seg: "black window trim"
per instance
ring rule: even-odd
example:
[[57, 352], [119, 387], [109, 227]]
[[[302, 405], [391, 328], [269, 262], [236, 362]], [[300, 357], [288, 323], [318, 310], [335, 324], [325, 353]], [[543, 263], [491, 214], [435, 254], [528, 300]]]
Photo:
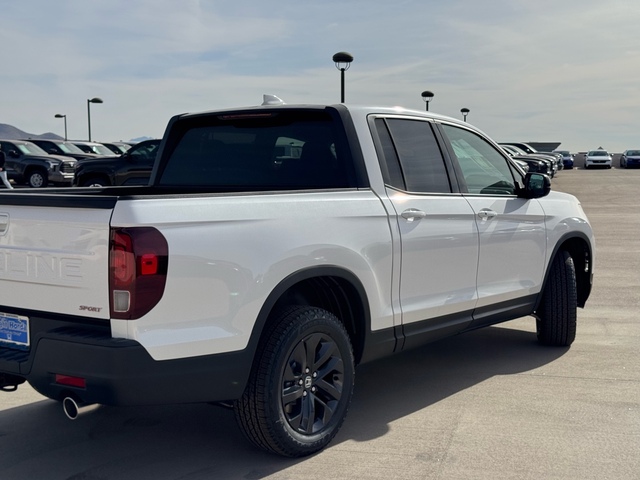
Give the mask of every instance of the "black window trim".
[[[462, 192], [458, 180], [459, 176], [455, 169], [455, 164], [451, 159], [450, 145], [446, 142], [442, 132], [435, 119], [418, 116], [386, 114], [369, 114], [368, 121], [378, 159], [383, 175], [383, 180], [386, 187], [397, 191], [401, 191], [413, 195], [438, 196], [444, 196], [448, 195], [459, 196]], [[416, 192], [407, 190], [404, 176], [404, 172], [396, 149], [396, 161], [398, 161], [398, 169], [401, 171], [403, 184], [402, 188], [388, 183], [388, 171], [387, 159], [384, 154], [381, 140], [378, 133], [375, 121], [382, 118], [389, 134], [393, 140], [390, 130], [387, 123], [387, 119], [396, 119], [428, 122], [431, 126], [438, 146], [442, 155], [445, 167], [445, 171], [448, 176], [451, 192]]]

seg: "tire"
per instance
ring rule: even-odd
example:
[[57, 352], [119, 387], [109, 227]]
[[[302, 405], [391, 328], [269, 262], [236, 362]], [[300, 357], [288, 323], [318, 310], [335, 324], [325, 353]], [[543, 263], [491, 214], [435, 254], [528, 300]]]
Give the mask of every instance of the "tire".
[[289, 457], [300, 457], [312, 454], [324, 448], [338, 432], [346, 416], [352, 397], [355, 372], [353, 352], [349, 337], [342, 323], [332, 314], [320, 308], [296, 306], [285, 309], [279, 313], [261, 341], [249, 382], [242, 397], [234, 403], [235, 416], [241, 431], [253, 443], [260, 448], [270, 452]]
[[572, 257], [565, 251], [560, 251], [553, 260], [536, 318], [537, 336], [539, 342], [544, 345], [557, 346], [569, 346], [575, 341], [577, 318], [577, 292], [575, 268]]
[[104, 180], [104, 179], [97, 177], [92, 177], [88, 179], [83, 181], [82, 184], [83, 187], [98, 187], [109, 186], [109, 182]]
[[40, 170], [34, 170], [29, 173], [27, 179], [27, 184], [32, 188], [43, 188], [47, 187], [48, 183], [48, 177], [46, 171]]

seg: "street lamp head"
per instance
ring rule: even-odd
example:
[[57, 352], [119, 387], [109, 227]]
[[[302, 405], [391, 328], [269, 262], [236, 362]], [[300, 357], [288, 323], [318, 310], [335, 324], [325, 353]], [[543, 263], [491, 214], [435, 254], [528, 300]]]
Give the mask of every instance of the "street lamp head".
[[347, 70], [350, 66], [350, 65], [354, 58], [350, 53], [346, 52], [339, 52], [334, 54], [332, 58], [336, 66], [340, 70]]
[[434, 95], [434, 93], [430, 91], [423, 91], [421, 95], [424, 101], [427, 102], [431, 101], [433, 99]]
[[55, 113], [54, 118], [66, 118], [66, 115], [60, 114], [56, 114]]
[[468, 108], [463, 108], [460, 110], [463, 116], [463, 120], [466, 121], [467, 116], [470, 111]]
[[104, 103], [102, 99], [97, 97], [95, 97], [93, 98], [88, 100], [89, 103]]
[[430, 91], [423, 91], [421, 95], [426, 105], [426, 109], [428, 112], [429, 108], [429, 102], [433, 99], [434, 95], [434, 93]]

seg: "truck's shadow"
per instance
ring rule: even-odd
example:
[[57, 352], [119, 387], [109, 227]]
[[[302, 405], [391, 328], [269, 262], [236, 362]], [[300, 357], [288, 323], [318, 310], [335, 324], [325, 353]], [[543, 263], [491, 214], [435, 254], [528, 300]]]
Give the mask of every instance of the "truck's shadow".
[[[46, 400], [0, 412], [0, 462], [3, 480], [24, 479], [116, 479], [231, 478], [259, 479], [303, 461], [279, 458], [254, 449], [240, 434], [231, 411], [207, 405], [131, 408], [103, 408], [73, 422], [67, 420], [57, 402]], [[357, 372], [356, 391], [349, 416], [341, 431], [328, 450], [345, 441], [366, 441], [384, 435], [393, 421], [429, 407], [446, 398], [495, 376], [526, 372], [551, 362], [565, 353], [566, 349], [538, 347], [534, 333], [510, 329], [492, 327], [434, 343], [423, 348], [360, 367]]]

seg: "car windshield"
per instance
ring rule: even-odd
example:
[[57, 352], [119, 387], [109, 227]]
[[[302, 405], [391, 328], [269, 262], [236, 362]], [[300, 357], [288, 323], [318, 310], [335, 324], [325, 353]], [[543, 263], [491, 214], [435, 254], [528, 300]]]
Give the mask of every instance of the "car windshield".
[[110, 149], [105, 146], [101, 144], [96, 144], [90, 146], [93, 152], [98, 154], [101, 155], [109, 156], [113, 156], [115, 154]]
[[65, 142], [63, 143], [59, 143], [58, 145], [60, 149], [61, 150], [66, 153], [70, 153], [79, 154], [85, 153], [78, 147], [74, 144], [69, 142]]
[[640, 150], [631, 150], [626, 153], [627, 156], [640, 156]]
[[83, 143], [81, 144], [76, 144], [81, 150], [87, 153], [92, 153], [100, 155], [109, 156], [114, 156], [115, 154], [110, 149], [105, 146], [101, 144], [93, 143]]
[[49, 155], [45, 150], [33, 143], [29, 142], [24, 142], [26, 143], [18, 144], [17, 146], [23, 154], [32, 155], [45, 155], [45, 156]]
[[608, 156], [608, 152], [601, 150], [596, 150], [598, 151], [593, 151], [589, 152], [588, 156]]

